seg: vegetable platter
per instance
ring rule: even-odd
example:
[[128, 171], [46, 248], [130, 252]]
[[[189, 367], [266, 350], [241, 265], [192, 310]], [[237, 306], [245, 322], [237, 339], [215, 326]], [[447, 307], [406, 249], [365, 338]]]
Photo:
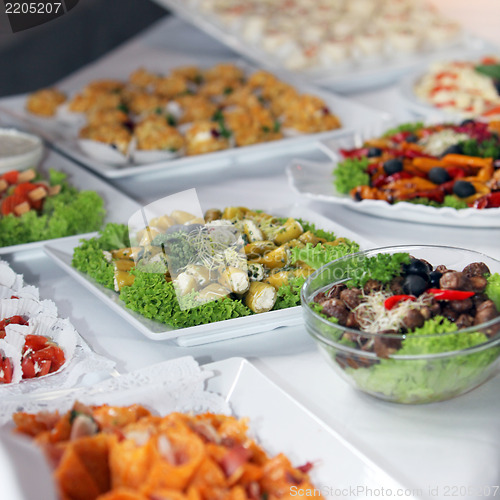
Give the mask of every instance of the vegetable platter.
[[[9, 211], [10, 215], [5, 215], [6, 207], [0, 219], [0, 254], [30, 249], [41, 246], [45, 240], [94, 231], [106, 222], [122, 220], [124, 215], [136, 211], [139, 205], [134, 201], [116, 189], [57, 153], [50, 151], [38, 166], [31, 170], [18, 173], [14, 171], [2, 175], [2, 181], [8, 184], [4, 198], [15, 199]], [[36, 192], [38, 177], [48, 180], [49, 184], [41, 184], [43, 190], [51, 188], [50, 180], [58, 190], [54, 195], [50, 205], [45, 205], [46, 211], [30, 210], [19, 215], [13, 211], [16, 206], [25, 206], [31, 191]], [[16, 192], [16, 186], [27, 189], [27, 194], [19, 193], [19, 198]]]
[[[146, 271], [139, 274], [137, 281], [127, 282], [127, 278], [117, 272], [132, 267], [115, 263], [116, 272], [113, 279], [113, 265], [103, 259], [103, 250], [109, 252], [130, 244], [124, 241], [129, 232], [127, 226], [111, 225], [99, 239], [81, 243], [78, 237], [70, 238], [55, 245], [48, 244], [43, 249], [59, 265], [148, 338], [155, 340], [166, 340], [175, 339], [179, 345], [189, 346], [248, 335], [288, 325], [296, 324], [300, 317], [298, 290], [305, 277], [292, 270], [290, 275], [277, 273], [269, 276], [268, 281], [277, 280], [274, 284], [279, 293], [267, 285], [264, 295], [274, 295], [274, 310], [254, 314], [248, 297], [244, 303], [239, 300], [224, 300], [213, 302], [190, 311], [180, 311], [173, 287], [169, 290], [165, 309], [148, 306], [148, 300], [154, 300], [155, 292], [164, 297], [167, 291], [162, 289], [169, 286], [162, 275]], [[306, 228], [315, 226], [317, 233], [342, 244], [344, 238], [348, 238], [345, 244], [329, 247], [329, 251], [318, 256], [311, 243], [303, 244], [295, 251], [308, 253], [299, 255], [302, 260], [311, 259], [313, 266], [320, 266], [324, 259], [335, 258], [336, 251], [350, 253], [358, 247], [370, 248], [370, 243], [347, 229], [303, 207], [294, 206], [270, 211], [274, 217], [283, 217], [281, 224], [289, 219], [299, 219], [303, 233], [311, 233]], [[264, 249], [266, 254], [252, 262], [273, 261], [276, 253], [276, 265], [270, 263], [271, 271], [280, 271], [290, 254], [293, 242], [271, 251]], [[178, 325], [176, 329], [143, 316], [162, 317], [165, 322]], [[108, 288], [101, 285], [84, 273], [92, 269], [98, 272], [91, 271], [101, 283], [107, 283]], [[209, 294], [219, 293], [220, 284], [213, 283]], [[133, 286], [124, 286], [119, 295], [113, 288], [122, 283]], [[141, 314], [126, 307], [124, 298], [133, 309], [140, 310]], [[251, 289], [260, 287], [252, 282]], [[148, 293], [140, 292], [145, 285]], [[72, 264], [76, 264], [83, 272], [74, 268]], [[280, 278], [291, 279], [283, 283]], [[158, 276], [162, 276], [161, 282], [157, 282]], [[217, 319], [213, 323], [210, 318]], [[257, 295], [253, 289], [252, 295]], [[214, 291], [213, 286], [219, 287]]]
[[[187, 172], [192, 173], [222, 166], [238, 166], [238, 160], [279, 156], [288, 152], [312, 148], [319, 139], [346, 136], [362, 124], [380, 121], [385, 115], [362, 105], [299, 83], [289, 84], [264, 71], [258, 71], [243, 63], [223, 63], [207, 68], [200, 66], [181, 66], [169, 70], [168, 60], [163, 66], [156, 58], [150, 66], [146, 57], [131, 73], [112, 79], [103, 73], [80, 88], [63, 92], [58, 89], [44, 89], [29, 96], [19, 96], [3, 99], [0, 108], [14, 120], [41, 136], [59, 150], [106, 178], [115, 179], [146, 174], [171, 175]], [[61, 102], [68, 94], [70, 104]]]
[[154, 0], [176, 13], [183, 19], [199, 28], [236, 52], [254, 61], [261, 67], [302, 78], [310, 83], [341, 92], [359, 91], [390, 83], [410, 70], [430, 61], [439, 53], [443, 57], [452, 54], [474, 49], [488, 50], [492, 45], [477, 37], [468, 34], [456, 23], [440, 15], [426, 2], [377, 1], [321, 2], [313, 11], [301, 1], [268, 3], [261, 1], [233, 1], [217, 2], [198, 0], [187, 2], [179, 0]]
[[368, 128], [348, 141], [324, 142], [324, 149], [334, 162], [320, 163], [296, 160], [287, 168], [289, 180], [295, 191], [312, 199], [343, 205], [353, 210], [376, 216], [399, 220], [462, 227], [500, 227], [499, 210], [497, 203], [498, 179], [497, 157], [500, 152], [495, 121], [489, 124], [472, 121], [456, 122], [444, 121], [442, 117], [437, 116], [426, 122], [395, 123], [391, 126]]

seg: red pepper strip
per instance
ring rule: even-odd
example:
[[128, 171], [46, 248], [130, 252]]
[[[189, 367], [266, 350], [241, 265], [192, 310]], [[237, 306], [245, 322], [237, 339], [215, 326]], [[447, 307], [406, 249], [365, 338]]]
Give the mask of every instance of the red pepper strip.
[[446, 169], [449, 175], [454, 179], [461, 178], [466, 176], [466, 170], [460, 167], [448, 167]]
[[415, 177], [408, 172], [402, 171], [388, 176], [386, 175], [380, 175], [374, 178], [372, 182], [372, 187], [376, 187], [379, 188], [386, 184], [399, 180], [404, 179], [409, 179]]
[[431, 158], [435, 158], [435, 157], [429, 154], [419, 151], [409, 149], [404, 151], [404, 157], [407, 158], [413, 159], [414, 158], [420, 157]]
[[437, 203], [444, 203], [444, 191], [440, 188], [435, 188], [435, 189], [419, 191], [411, 193], [404, 196], [400, 196], [401, 199], [426, 198]]
[[432, 293], [437, 300], [464, 300], [471, 297], [475, 295], [475, 292], [469, 291], [452, 290], [444, 289], [428, 289], [427, 292]]
[[368, 148], [358, 148], [349, 150], [344, 149], [340, 149], [340, 151], [344, 158], [362, 158], [367, 156], [368, 154]]
[[405, 142], [407, 137], [411, 134], [410, 132], [406, 131], [400, 131], [402, 132], [398, 132], [389, 138], [395, 142]]
[[473, 203], [474, 208], [482, 209], [485, 208], [496, 208], [500, 207], [500, 190], [489, 194], [478, 199]]
[[402, 301], [413, 301], [417, 298], [416, 297], [412, 295], [394, 295], [389, 297], [384, 301], [384, 305], [385, 309], [390, 310], [392, 309], [398, 304]]
[[380, 163], [376, 162], [369, 165], [367, 169], [367, 172], [370, 176], [377, 172], [378, 168], [381, 166]]

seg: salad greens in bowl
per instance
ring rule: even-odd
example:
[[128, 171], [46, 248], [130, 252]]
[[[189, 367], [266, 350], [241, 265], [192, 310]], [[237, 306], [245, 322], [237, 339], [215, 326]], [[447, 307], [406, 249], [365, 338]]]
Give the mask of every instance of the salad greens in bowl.
[[326, 264], [309, 277], [301, 291], [301, 301], [307, 330], [336, 371], [355, 387], [375, 397], [398, 403], [415, 404], [446, 400], [462, 394], [480, 385], [495, 374], [500, 362], [500, 262], [475, 251], [443, 246], [410, 245], [375, 249], [346, 256]]

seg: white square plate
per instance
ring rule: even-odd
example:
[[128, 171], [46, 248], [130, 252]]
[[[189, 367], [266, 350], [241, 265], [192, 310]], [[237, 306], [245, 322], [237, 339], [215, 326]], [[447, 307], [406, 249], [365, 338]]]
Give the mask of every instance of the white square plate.
[[[146, 318], [127, 308], [117, 293], [96, 283], [87, 276], [71, 266], [72, 257], [74, 248], [79, 244], [80, 236], [46, 244], [44, 251], [61, 267], [144, 335], [153, 340], [176, 340], [177, 344], [184, 346], [192, 346], [240, 337], [274, 329], [283, 326], [295, 325], [302, 320], [302, 312], [299, 306], [287, 309], [273, 311], [201, 325], [179, 329], [173, 329], [166, 325]], [[334, 231], [336, 235], [346, 237], [359, 243], [362, 249], [373, 248], [373, 244], [344, 227], [304, 207], [292, 206], [287, 209], [275, 210], [269, 210], [271, 214], [300, 218], [309, 222], [313, 222], [319, 228], [330, 231]]]
[[[317, 95], [323, 99], [333, 114], [339, 117], [343, 127], [335, 130], [312, 134], [301, 134], [274, 141], [193, 156], [187, 156], [140, 165], [129, 163], [122, 165], [111, 165], [94, 159], [84, 153], [77, 141], [78, 129], [51, 118], [40, 118], [29, 114], [24, 109], [27, 95], [23, 95], [6, 98], [0, 101], [0, 110], [27, 130], [41, 136], [54, 147], [71, 158], [79, 162], [100, 175], [110, 179], [117, 179], [148, 174], [154, 174], [160, 177], [182, 174], [204, 172], [230, 165], [236, 170], [247, 170], [249, 164], [263, 157], [276, 157], [288, 153], [292, 150], [298, 152], [311, 147], [316, 141], [347, 136], [363, 124], [377, 122], [387, 118], [386, 114], [372, 109], [339, 96], [304, 85], [291, 82], [300, 92]], [[151, 71], [162, 72], [169, 67], [167, 59], [163, 68], [156, 59], [150, 67], [147, 61], [138, 61], [137, 66], [142, 65]], [[246, 69], [250, 67], [238, 61], [239, 65]]]

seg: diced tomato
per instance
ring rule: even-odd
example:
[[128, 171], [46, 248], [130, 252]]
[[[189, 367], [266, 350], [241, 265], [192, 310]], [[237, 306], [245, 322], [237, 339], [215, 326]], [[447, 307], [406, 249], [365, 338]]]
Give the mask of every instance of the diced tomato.
[[455, 73], [448, 71], [444, 71], [437, 74], [436, 75], [436, 79], [440, 80], [441, 79], [445, 78], [456, 79], [458, 78], [458, 75]]
[[30, 192], [37, 188], [37, 185], [30, 182], [22, 182], [24, 183], [17, 184], [14, 189], [13, 194], [15, 194], [26, 197], [29, 193]]
[[4, 318], [4, 319], [0, 321], [0, 339], [5, 337], [5, 327], [10, 324], [15, 324], [26, 325], [29, 323], [23, 318], [25, 317], [17, 315], [9, 318]]
[[46, 337], [39, 335], [27, 335], [25, 341], [24, 350], [23, 348], [23, 353], [30, 349], [34, 351], [37, 351], [46, 347], [48, 343], [48, 339]]
[[457, 86], [455, 85], [439, 85], [430, 90], [430, 95], [432, 96], [439, 92], [444, 91], [452, 91], [457, 90]]
[[51, 368], [51, 372], [57, 371], [64, 363], [65, 359], [64, 353], [62, 349], [54, 345], [49, 345], [42, 349], [36, 351], [30, 354], [31, 358], [40, 365], [41, 361], [50, 361], [52, 364]]
[[34, 362], [30, 355], [22, 359], [22, 365], [23, 379], [28, 379], [35, 378], [36, 375]]
[[19, 172], [16, 170], [12, 170], [14, 171], [10, 171], [3, 174], [1, 178], [7, 181], [8, 184], [13, 184], [17, 183]]
[[8, 215], [14, 212], [15, 207], [20, 204], [28, 200], [24, 197], [16, 194], [13, 194], [8, 196], [2, 201], [1, 210], [2, 215]]
[[9, 358], [3, 357], [1, 358], [0, 359], [0, 383], [10, 383], [12, 382], [13, 372], [13, 367], [12, 362]]
[[37, 377], [45, 376], [51, 372], [51, 365], [52, 365], [51, 361], [47, 360], [41, 360], [38, 364], [41, 370], [37, 373]]

